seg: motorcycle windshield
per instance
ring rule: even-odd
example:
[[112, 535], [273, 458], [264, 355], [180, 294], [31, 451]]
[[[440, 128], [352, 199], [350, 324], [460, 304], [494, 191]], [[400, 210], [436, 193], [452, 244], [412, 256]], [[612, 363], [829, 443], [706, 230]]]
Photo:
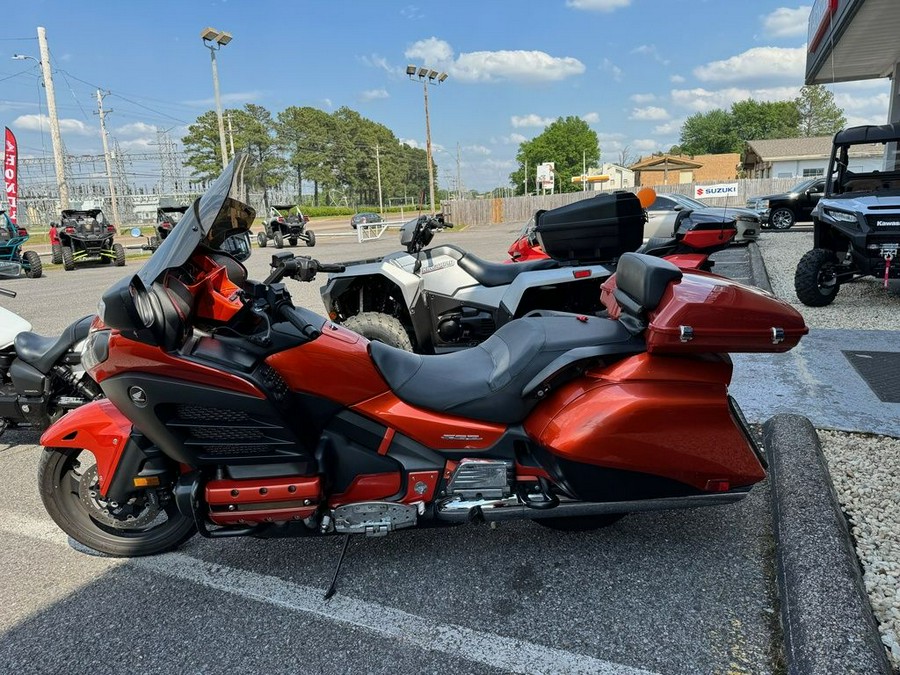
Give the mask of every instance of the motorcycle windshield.
[[162, 242], [157, 250], [137, 274], [147, 288], [163, 276], [167, 270], [179, 267], [185, 263], [200, 243], [204, 242], [215, 244], [210, 240], [222, 232], [249, 229], [254, 213], [235, 199], [239, 193], [237, 186], [247, 157], [239, 152], [204, 194], [182, 216], [176, 228]]

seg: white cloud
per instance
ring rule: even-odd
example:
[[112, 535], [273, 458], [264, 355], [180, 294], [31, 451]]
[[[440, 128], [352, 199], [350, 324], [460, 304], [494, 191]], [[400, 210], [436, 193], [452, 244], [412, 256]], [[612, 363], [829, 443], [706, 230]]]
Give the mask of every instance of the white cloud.
[[422, 144], [420, 144], [417, 140], [413, 139], [404, 139], [402, 138], [398, 140], [400, 143], [416, 149], [422, 148]]
[[780, 7], [762, 18], [766, 37], [775, 38], [804, 36], [807, 32], [808, 19], [811, 7], [804, 5], [796, 8]]
[[360, 57], [360, 61], [367, 66], [380, 69], [392, 74], [400, 74], [405, 72], [404, 68], [395, 67], [390, 64], [385, 57], [375, 54], [371, 54], [373, 55]]
[[513, 133], [509, 135], [501, 137], [501, 143], [507, 144], [518, 145], [528, 140], [527, 136], [517, 133]]
[[365, 91], [360, 94], [360, 100], [364, 102], [368, 102], [376, 100], [385, 99], [389, 98], [388, 92], [383, 88], [379, 89], [375, 89]]
[[400, 15], [404, 18], [410, 20], [416, 20], [420, 19], [424, 17], [424, 13], [420, 9], [420, 8], [414, 5], [408, 5], [400, 10]]
[[[235, 104], [241, 104], [250, 102], [254, 102], [263, 96], [261, 92], [257, 90], [252, 91], [238, 92], [223, 94], [220, 97], [222, 105]], [[215, 98], [211, 98], [192, 100], [188, 100], [181, 102], [185, 105], [199, 107], [215, 105]]]
[[139, 138], [119, 141], [119, 147], [126, 151], [156, 152], [157, 148], [156, 137], [141, 137]]
[[634, 94], [629, 97], [632, 102], [639, 104], [643, 104], [651, 102], [657, 99], [655, 95], [651, 93], [644, 94]]
[[736, 82], [756, 79], [768, 81], [775, 78], [802, 81], [804, 77], [806, 61], [806, 48], [756, 47], [724, 60], [714, 61], [695, 68], [693, 72], [698, 79], [705, 82]]
[[677, 84], [683, 83], [687, 80], [684, 77], [678, 74], [674, 74], [669, 78], [670, 82]]
[[126, 136], [148, 134], [155, 134], [157, 130], [156, 126], [140, 122], [134, 122], [118, 127], [114, 130], [117, 135]]
[[599, 113], [595, 112], [590, 112], [580, 116], [582, 120], [588, 124], [595, 124], [599, 122], [600, 118]]
[[551, 124], [556, 119], [552, 117], [540, 117], [538, 114], [531, 114], [511, 117], [511, 123], [514, 128], [521, 128], [534, 127], [543, 128]]
[[641, 45], [630, 52], [632, 54], [638, 54], [650, 57], [657, 62], [663, 65], [667, 65], [671, 62], [667, 59], [664, 59], [660, 54], [658, 48], [653, 44], [645, 45]]
[[[19, 129], [31, 131], [49, 131], [49, 116], [41, 114], [26, 114], [18, 117], [12, 122], [13, 126]], [[81, 135], [91, 135], [100, 132], [77, 119], [68, 118], [58, 119], [60, 132]]]
[[600, 69], [611, 74], [614, 81], [618, 82], [622, 80], [623, 70], [607, 58], [604, 58], [600, 66]]
[[[850, 83], [834, 85], [834, 94], [835, 102], [844, 112], [847, 119], [847, 126], [855, 126], [867, 124], [883, 124], [887, 121], [890, 102], [890, 97], [888, 91], [884, 91], [879, 93], [867, 96], [861, 96], [858, 90], [845, 86]], [[881, 84], [886, 90], [890, 89], [890, 82], [885, 80]], [[852, 91], [844, 91], [845, 87]]]
[[615, 132], [601, 132], [597, 134], [599, 141], [607, 141], [622, 140], [626, 137], [623, 133]]
[[670, 115], [664, 108], [652, 106], [641, 108], [633, 108], [631, 114], [628, 119], [646, 121], [659, 121], [669, 119]]
[[465, 147], [462, 149], [469, 153], [476, 154], [486, 156], [492, 154], [492, 151], [488, 148], [482, 145], [470, 145]]
[[735, 102], [745, 100], [749, 98], [758, 101], [781, 101], [793, 99], [799, 94], [799, 86], [784, 86], [782, 87], [761, 88], [755, 89], [734, 87], [713, 91], [702, 88], [684, 89], [676, 89], [671, 91], [671, 98], [674, 103], [693, 112], [705, 112], [718, 108], [728, 109]]
[[611, 12], [619, 8], [626, 7], [630, 5], [631, 0], [567, 0], [566, 5], [571, 8], [581, 10], [607, 12]]
[[636, 151], [653, 151], [659, 149], [659, 143], [652, 139], [635, 139], [630, 144]]
[[329, 108], [333, 108], [333, 103], [331, 99], [329, 98], [324, 98], [326, 99], [322, 99], [322, 101], [325, 107]]
[[654, 127], [653, 132], [654, 134], [664, 136], [680, 132], [680, 130], [683, 124], [683, 120], [672, 120], [664, 124]]
[[515, 50], [481, 51], [455, 54], [448, 42], [433, 37], [414, 43], [405, 53], [406, 58], [419, 60], [429, 67], [445, 70], [450, 76], [464, 82], [494, 82], [507, 80], [523, 82], [555, 81], [583, 73], [585, 69], [584, 63], [573, 57], [555, 57], [541, 51]]

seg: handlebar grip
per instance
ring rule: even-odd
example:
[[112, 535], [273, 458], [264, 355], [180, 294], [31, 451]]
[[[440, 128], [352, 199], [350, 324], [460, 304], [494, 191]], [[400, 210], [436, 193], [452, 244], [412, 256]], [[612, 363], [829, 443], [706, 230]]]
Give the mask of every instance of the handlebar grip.
[[320, 331], [311, 324], [292, 311], [293, 309], [289, 304], [284, 304], [279, 307], [278, 311], [279, 315], [293, 325], [301, 334], [310, 339], [314, 339], [320, 335]]
[[322, 272], [331, 273], [341, 273], [345, 271], [346, 267], [340, 264], [332, 264], [318, 263], [318, 270]]

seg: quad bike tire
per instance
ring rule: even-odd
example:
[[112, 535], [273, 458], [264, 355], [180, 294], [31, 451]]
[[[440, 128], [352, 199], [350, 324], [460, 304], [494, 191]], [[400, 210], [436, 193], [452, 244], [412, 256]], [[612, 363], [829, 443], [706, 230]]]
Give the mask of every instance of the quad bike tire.
[[291, 247], [293, 247], [297, 246], [298, 240], [296, 237], [288, 237], [288, 242]]
[[769, 219], [769, 227], [776, 230], [786, 230], [790, 228], [795, 224], [796, 220], [794, 212], [790, 209], [782, 206], [771, 213]]
[[119, 267], [125, 266], [126, 261], [125, 250], [122, 244], [118, 243], [114, 243], [112, 248], [115, 256], [114, 261], [115, 265]]
[[[123, 512], [135, 507], [124, 504], [118, 514], [96, 497], [98, 486], [95, 479], [90, 485], [93, 474], [85, 467], [92, 459], [88, 451], [66, 448], [46, 448], [42, 454], [38, 470], [38, 483], [41, 499], [49, 515], [60, 528], [76, 541], [89, 548], [111, 556], [130, 557], [158, 554], [176, 548], [195, 533], [194, 521], [179, 513], [172, 497], [166, 501], [164, 506], [157, 501], [158, 514], [165, 513], [166, 519], [161, 522], [159, 516], [142, 527], [128, 528]], [[82, 499], [81, 492], [91, 495], [92, 499]], [[137, 519], [143, 514], [138, 511]]]
[[74, 255], [71, 247], [67, 246], [62, 246], [61, 251], [61, 261], [65, 271], [71, 271], [75, 269]]
[[154, 235], [149, 238], [149, 245], [151, 249], [156, 250], [160, 246], [161, 242], [159, 237]]
[[390, 346], [412, 352], [413, 348], [409, 335], [399, 320], [392, 316], [377, 312], [365, 312], [352, 316], [342, 323], [345, 327], [361, 335], [371, 341], [381, 342]]
[[61, 244], [56, 243], [51, 245], [51, 260], [52, 264], [62, 264], [62, 248]]
[[836, 269], [838, 262], [835, 252], [829, 249], [816, 248], [809, 251], [802, 257], [797, 266], [794, 279], [795, 291], [799, 300], [805, 305], [813, 307], [821, 307], [829, 305], [835, 298], [840, 288], [840, 284], [836, 277]]
[[307, 235], [306, 244], [309, 247], [314, 247], [316, 243], [316, 239], [315, 234], [312, 230], [306, 230], [306, 237]]
[[553, 530], [572, 532], [583, 532], [595, 530], [610, 526], [622, 519], [627, 514], [606, 514], [594, 516], [582, 516], [543, 518], [533, 519], [533, 522]]
[[279, 249], [283, 248], [284, 244], [284, 239], [281, 233], [277, 232], [273, 234], [273, 241], [276, 248]]
[[257, 240], [260, 248], [265, 248], [267, 244], [267, 235], [263, 232], [259, 232], [257, 236]]
[[34, 251], [26, 251], [23, 255], [23, 259], [26, 264], [25, 271], [26, 278], [38, 278], [42, 276], [42, 262], [38, 253]]

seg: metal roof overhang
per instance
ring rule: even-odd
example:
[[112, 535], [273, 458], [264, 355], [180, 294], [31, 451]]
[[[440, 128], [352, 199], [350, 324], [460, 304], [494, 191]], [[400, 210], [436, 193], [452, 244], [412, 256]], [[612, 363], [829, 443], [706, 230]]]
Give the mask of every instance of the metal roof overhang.
[[900, 60], [900, 4], [897, 0], [816, 0], [810, 15], [808, 38], [809, 48], [805, 84], [822, 84], [878, 78], [891, 76]]

